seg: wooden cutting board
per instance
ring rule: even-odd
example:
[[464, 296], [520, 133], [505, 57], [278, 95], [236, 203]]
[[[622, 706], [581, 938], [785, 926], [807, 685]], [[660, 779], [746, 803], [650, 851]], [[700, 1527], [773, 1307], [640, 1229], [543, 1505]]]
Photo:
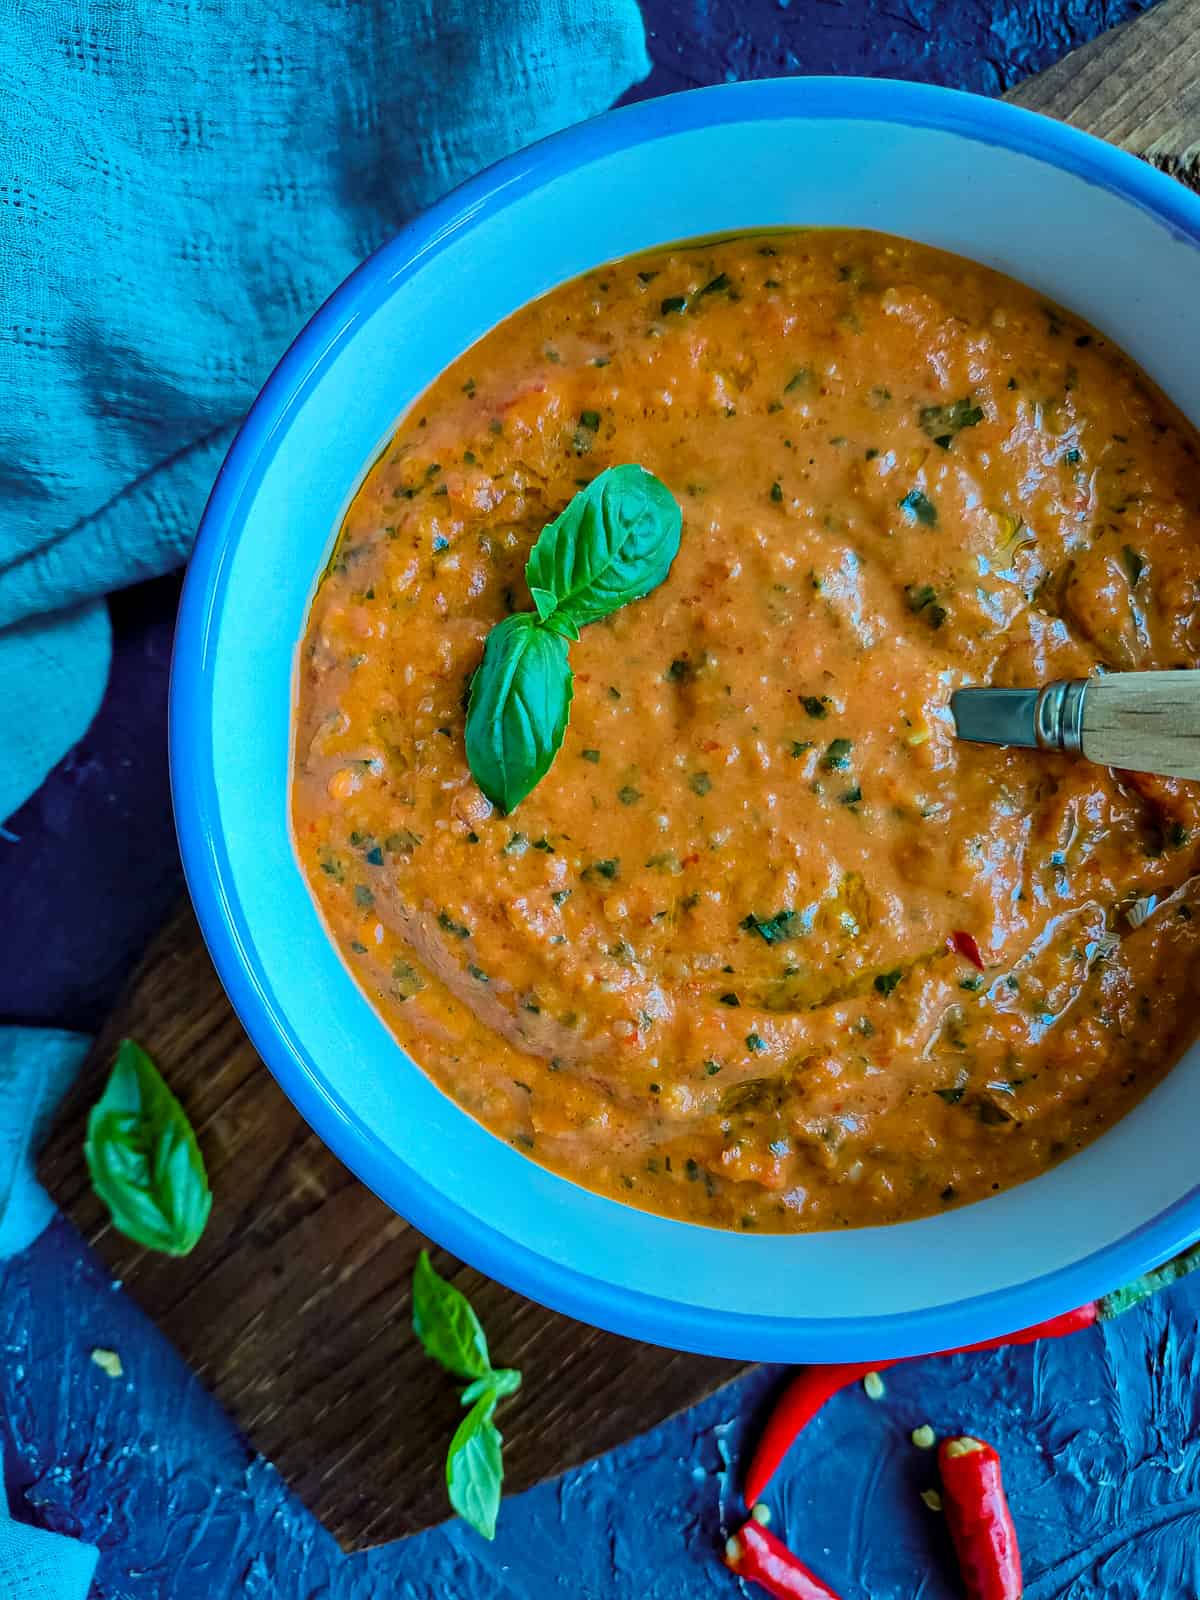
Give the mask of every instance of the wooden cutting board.
[[[441, 1463], [459, 1412], [455, 1388], [426, 1360], [409, 1329], [410, 1272], [424, 1240], [355, 1180], [302, 1123], [249, 1044], [218, 983], [189, 906], [181, 906], [147, 952], [64, 1109], [41, 1161], [41, 1174], [50, 1192], [236, 1420], [251, 1446], [272, 1461], [292, 1489], [348, 1551], [380, 1543], [440, 1521], [447, 1515]], [[434, 1259], [470, 1296], [481, 1315], [497, 1362], [523, 1369], [526, 1386], [502, 1413], [508, 1490], [518, 1491], [620, 1443], [702, 1397], [744, 1370], [739, 1364], [680, 1355], [605, 1334], [556, 1315], [438, 1254]], [[120, 1036], [133, 1036], [154, 1055], [199, 1132], [216, 1198], [206, 1235], [190, 1258], [174, 1261], [139, 1250], [111, 1228], [87, 1181], [82, 1155], [83, 1128]], [[1200, 188], [1200, 0], [1162, 0], [1147, 16], [1092, 43], [1012, 92], [1009, 98], [1109, 138]]]
[[[52, 1195], [224, 1405], [255, 1449], [273, 1462], [291, 1488], [348, 1551], [364, 1548], [434, 1524], [448, 1516], [443, 1469], [446, 1447], [459, 1417], [458, 1387], [425, 1357], [410, 1328], [410, 1281], [417, 1254], [427, 1241], [358, 1182], [303, 1123], [256, 1054], [226, 1000], [189, 905], [183, 904], [155, 939], [96, 1045], [43, 1153], [40, 1173]], [[434, 1262], [468, 1294], [488, 1333], [493, 1360], [525, 1374], [520, 1397], [502, 1408], [507, 1490], [520, 1490], [622, 1442], [714, 1389], [742, 1369], [738, 1364], [680, 1355], [606, 1334], [547, 1311], [437, 1252]], [[83, 1127], [122, 1035], [149, 1049], [191, 1118], [205, 1155], [214, 1202], [206, 1233], [190, 1257], [176, 1260], [144, 1251], [116, 1233], [90, 1187], [82, 1156]]]

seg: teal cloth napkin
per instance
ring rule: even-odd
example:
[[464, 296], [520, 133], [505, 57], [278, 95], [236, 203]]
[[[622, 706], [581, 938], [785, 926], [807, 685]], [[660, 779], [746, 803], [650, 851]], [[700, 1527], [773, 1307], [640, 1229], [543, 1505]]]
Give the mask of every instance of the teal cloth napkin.
[[0, 1600], [83, 1600], [87, 1596], [98, 1557], [98, 1550], [92, 1545], [12, 1520], [6, 1515], [7, 1505], [3, 1482], [0, 1478]]
[[[89, 1045], [87, 1038], [49, 1029], [0, 1028], [0, 1258], [15, 1253], [38, 1235], [54, 1211], [50, 1199], [35, 1179], [31, 1154], [59, 1096], [74, 1077]], [[99, 1554], [94, 1546], [8, 1518], [2, 1469], [0, 1473], [0, 1600], [85, 1600]]]
[[[358, 262], [416, 212], [474, 171], [539, 138], [604, 109], [649, 70], [637, 0], [303, 0], [213, 0], [180, 6], [149, 0], [48, 0], [6, 8], [0, 43], [0, 757], [0, 820], [9, 817], [83, 733], [101, 701], [110, 657], [107, 591], [170, 570], [186, 560], [211, 482], [246, 407], [302, 323]], [[38, 1120], [76, 1068], [86, 1041], [46, 1031], [0, 1029], [0, 1256], [24, 1247], [51, 1214], [28, 1155]], [[0, 1504], [0, 1600], [75, 1600], [86, 1592], [95, 1552], [4, 1518]]]
[[61, 1095], [75, 1077], [90, 1044], [85, 1036], [56, 1030], [0, 1026], [0, 1260], [25, 1248], [45, 1227], [53, 1213], [53, 1204], [34, 1176], [33, 1153]]
[[6, 8], [0, 53], [0, 396], [0, 821], [10, 815], [86, 728], [103, 690], [110, 648], [102, 596], [114, 588], [176, 568], [186, 558], [208, 489], [243, 412], [298, 328], [349, 271], [400, 224], [460, 180], [509, 152], [603, 109], [649, 70], [637, 0], [303, 0], [210, 0], [204, 5], [167, 5], [158, 0], [49, 0]]

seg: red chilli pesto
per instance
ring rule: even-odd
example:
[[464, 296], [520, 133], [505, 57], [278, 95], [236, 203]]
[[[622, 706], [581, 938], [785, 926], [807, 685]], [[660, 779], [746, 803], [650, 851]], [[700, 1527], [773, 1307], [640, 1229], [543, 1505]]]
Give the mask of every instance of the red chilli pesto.
[[[1200, 801], [1195, 788], [1052, 756], [957, 745], [945, 707], [961, 683], [1023, 684], [1103, 670], [1194, 666], [1200, 634], [1200, 520], [1196, 432], [1103, 335], [1004, 276], [927, 247], [861, 231], [798, 231], [687, 245], [602, 267], [522, 309], [457, 361], [416, 403], [354, 501], [302, 643], [292, 808], [297, 852], [338, 950], [405, 1047], [461, 1106], [536, 1160], [610, 1197], [688, 1220], [759, 1231], [822, 1229], [912, 1219], [1028, 1179], [1114, 1123], [1158, 1080], [1195, 1034]], [[474, 784], [464, 754], [465, 693], [492, 625], [531, 604], [523, 567], [539, 531], [601, 469], [636, 461], [663, 480], [684, 510], [681, 550], [660, 588], [586, 629], [571, 650], [576, 692], [565, 741], [546, 777], [508, 818]]]

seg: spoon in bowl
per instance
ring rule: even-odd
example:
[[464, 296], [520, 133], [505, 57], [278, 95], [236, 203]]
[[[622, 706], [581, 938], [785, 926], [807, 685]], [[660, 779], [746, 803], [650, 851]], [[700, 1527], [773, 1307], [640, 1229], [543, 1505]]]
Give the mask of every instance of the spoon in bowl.
[[1200, 669], [1117, 673], [1053, 683], [1032, 689], [982, 687], [959, 689], [950, 698], [958, 738], [971, 742], [1080, 753], [1088, 760], [1113, 767], [1189, 779], [1200, 779]]

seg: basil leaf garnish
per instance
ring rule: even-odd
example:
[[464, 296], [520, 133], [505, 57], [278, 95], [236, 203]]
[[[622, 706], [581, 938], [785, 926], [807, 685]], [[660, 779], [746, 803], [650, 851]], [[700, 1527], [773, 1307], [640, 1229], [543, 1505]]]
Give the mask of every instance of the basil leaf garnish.
[[664, 484], [641, 466], [628, 464], [608, 468], [572, 499], [561, 514], [544, 528], [530, 554], [525, 573], [540, 617], [547, 626], [577, 638], [577, 628], [610, 614], [621, 606], [646, 594], [663, 581], [679, 548], [682, 519], [680, 508]]
[[166, 1085], [149, 1055], [130, 1039], [122, 1040], [104, 1093], [90, 1113], [84, 1150], [93, 1186], [109, 1210], [114, 1226], [140, 1245], [171, 1255], [187, 1255], [202, 1236], [212, 1203], [203, 1159], [187, 1116]]
[[493, 1375], [486, 1337], [479, 1321], [467, 1298], [432, 1267], [427, 1251], [421, 1250], [414, 1273], [412, 1318], [414, 1329], [427, 1354], [455, 1376], [466, 1379], [488, 1379]]
[[446, 1478], [450, 1502], [456, 1512], [486, 1539], [494, 1538], [503, 1478], [502, 1439], [493, 1419], [497, 1397], [489, 1388], [475, 1403], [459, 1425], [450, 1444], [446, 1464]]
[[544, 776], [563, 740], [574, 689], [566, 642], [579, 638], [579, 628], [646, 594], [664, 579], [679, 547], [683, 514], [666, 486], [639, 465], [624, 465], [607, 469], [571, 500], [560, 516], [544, 528], [529, 557], [526, 573], [537, 612], [512, 614], [494, 627], [486, 640], [482, 662], [472, 678], [466, 724], [466, 754], [473, 777], [485, 795], [505, 813], [511, 812]]
[[493, 628], [487, 639], [483, 659], [472, 680], [466, 726], [466, 752], [471, 771], [483, 793], [505, 813], [510, 812], [544, 776], [562, 743], [573, 693], [573, 677], [568, 662], [567, 639], [540, 624], [532, 613], [512, 615]]
[[484, 1330], [465, 1296], [435, 1271], [425, 1250], [421, 1251], [413, 1277], [413, 1326], [427, 1353], [456, 1376], [473, 1379], [461, 1394], [461, 1403], [471, 1407], [452, 1437], [446, 1460], [446, 1478], [450, 1501], [455, 1511], [485, 1538], [493, 1539], [500, 1502], [503, 1476], [501, 1436], [493, 1421], [496, 1404], [519, 1389], [522, 1375], [514, 1369], [492, 1369]]

